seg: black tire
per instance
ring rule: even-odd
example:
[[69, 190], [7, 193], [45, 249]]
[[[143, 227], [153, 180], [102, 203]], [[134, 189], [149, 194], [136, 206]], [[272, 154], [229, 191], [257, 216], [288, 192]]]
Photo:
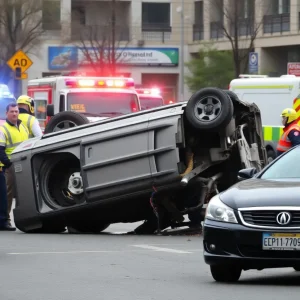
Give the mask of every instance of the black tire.
[[270, 149], [268, 150], [267, 151], [267, 157], [268, 163], [272, 162], [276, 157], [276, 154], [274, 150]]
[[212, 276], [217, 282], [234, 282], [238, 281], [241, 275], [242, 270], [241, 268], [237, 266], [227, 265], [211, 265], [210, 268]]
[[230, 97], [232, 101], [239, 102], [241, 102], [237, 95], [233, 92], [229, 90], [224, 90], [225, 93]]
[[90, 222], [86, 222], [83, 220], [82, 219], [82, 223], [74, 223], [68, 226], [68, 232], [71, 233], [99, 233], [103, 231], [109, 227], [111, 225], [109, 224], [98, 223]]
[[300, 266], [295, 266], [297, 267], [293, 267], [295, 271], [299, 272], [300, 270]]
[[189, 122], [194, 128], [202, 130], [218, 131], [218, 130], [227, 126], [230, 122], [233, 116], [234, 109], [233, 104], [230, 98], [223, 90], [216, 88], [204, 88], [193, 94], [187, 104], [186, 109], [186, 116]]
[[57, 114], [50, 119], [45, 128], [44, 134], [45, 132], [45, 134], [67, 129], [78, 126], [86, 124], [90, 123], [89, 122], [89, 120], [84, 115], [71, 111], [65, 111]]

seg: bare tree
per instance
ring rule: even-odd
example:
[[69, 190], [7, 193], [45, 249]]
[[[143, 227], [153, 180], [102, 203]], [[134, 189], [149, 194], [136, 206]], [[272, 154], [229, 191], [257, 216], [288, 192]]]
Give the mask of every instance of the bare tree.
[[41, 35], [44, 33], [42, 26], [42, 5], [41, 1], [35, 0], [0, 0], [0, 80], [7, 83], [10, 79], [12, 71], [8, 67], [6, 63], [15, 52], [20, 49], [26, 53], [30, 52], [39, 43]]
[[116, 21], [116, 10], [118, 1], [114, 0], [111, 0], [109, 7], [110, 12], [106, 20], [102, 20], [102, 24], [79, 26], [76, 27], [72, 26], [72, 44], [78, 47], [83, 57], [84, 64], [89, 66], [95, 74], [102, 76], [115, 76], [118, 72], [118, 67], [123, 63], [122, 54], [128, 45], [130, 40], [129, 37], [129, 27], [123, 24], [118, 24]]
[[237, 78], [240, 74], [246, 72], [249, 53], [252, 52], [255, 46], [254, 44], [260, 29], [263, 23], [263, 15], [260, 19], [255, 13], [256, 9], [261, 11], [266, 8], [262, 4], [266, 1], [260, 0], [229, 0], [224, 6], [224, 0], [210, 0], [211, 4], [210, 15], [213, 11], [219, 15], [219, 21], [211, 22], [211, 30], [212, 38], [224, 37], [228, 39], [231, 45], [235, 69], [235, 74]]

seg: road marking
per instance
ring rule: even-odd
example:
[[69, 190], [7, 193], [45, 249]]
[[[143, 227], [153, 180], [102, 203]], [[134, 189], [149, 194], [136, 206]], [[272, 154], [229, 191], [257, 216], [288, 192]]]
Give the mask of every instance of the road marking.
[[98, 251], [94, 250], [96, 251], [62, 251], [42, 252], [33, 252], [9, 253], [6, 254], [10, 255], [27, 255], [44, 254], [72, 254], [89, 253], [104, 253], [121, 252], [119, 251], [108, 251], [102, 250]]
[[192, 252], [185, 251], [181, 250], [172, 249], [168, 248], [157, 247], [148, 245], [132, 245], [132, 246], [141, 248], [151, 250], [165, 252], [175, 253], [182, 254], [191, 254]]

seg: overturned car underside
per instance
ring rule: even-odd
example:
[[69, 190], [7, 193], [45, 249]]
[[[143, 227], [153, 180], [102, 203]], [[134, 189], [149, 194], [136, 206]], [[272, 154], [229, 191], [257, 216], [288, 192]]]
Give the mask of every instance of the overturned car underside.
[[[74, 128], [48, 134], [22, 143], [14, 152], [12, 156], [14, 164], [16, 183], [17, 203], [14, 212], [16, 227], [25, 232], [63, 232], [67, 226], [83, 232], [100, 232], [113, 223], [147, 220], [137, 229], [135, 233], [154, 233], [168, 227], [177, 228], [187, 225], [191, 226], [199, 224], [203, 218], [202, 207], [213, 195], [228, 188], [237, 181], [237, 174], [240, 169], [251, 167], [262, 169], [267, 161], [264, 147], [260, 112], [256, 105], [241, 102], [234, 93], [214, 88], [205, 88], [195, 93], [188, 102], [179, 103], [93, 123], [83, 124]], [[185, 214], [189, 215], [190, 223], [183, 222]]]

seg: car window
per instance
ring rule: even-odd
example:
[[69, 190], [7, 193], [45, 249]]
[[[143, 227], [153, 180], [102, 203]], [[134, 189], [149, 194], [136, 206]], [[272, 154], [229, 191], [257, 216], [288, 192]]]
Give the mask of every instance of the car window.
[[36, 100], [34, 101], [35, 105], [35, 115], [37, 119], [42, 120], [46, 120], [47, 117], [46, 112], [47, 100]]
[[163, 100], [162, 98], [146, 97], [139, 96], [142, 110], [149, 109], [156, 107], [163, 106]]
[[121, 115], [131, 113], [139, 110], [138, 102], [138, 98], [135, 94], [125, 93], [91, 92], [84, 93], [69, 93], [67, 97], [67, 104], [68, 110], [89, 115], [109, 116], [110, 115]]
[[270, 179], [299, 178], [300, 180], [300, 167], [297, 165], [299, 160], [300, 152], [300, 147], [297, 147], [292, 150], [284, 155], [271, 165], [260, 177], [262, 179]]
[[0, 98], [0, 119], [5, 120], [6, 118], [6, 109], [7, 105], [11, 103], [15, 103], [17, 101], [13, 98]]

